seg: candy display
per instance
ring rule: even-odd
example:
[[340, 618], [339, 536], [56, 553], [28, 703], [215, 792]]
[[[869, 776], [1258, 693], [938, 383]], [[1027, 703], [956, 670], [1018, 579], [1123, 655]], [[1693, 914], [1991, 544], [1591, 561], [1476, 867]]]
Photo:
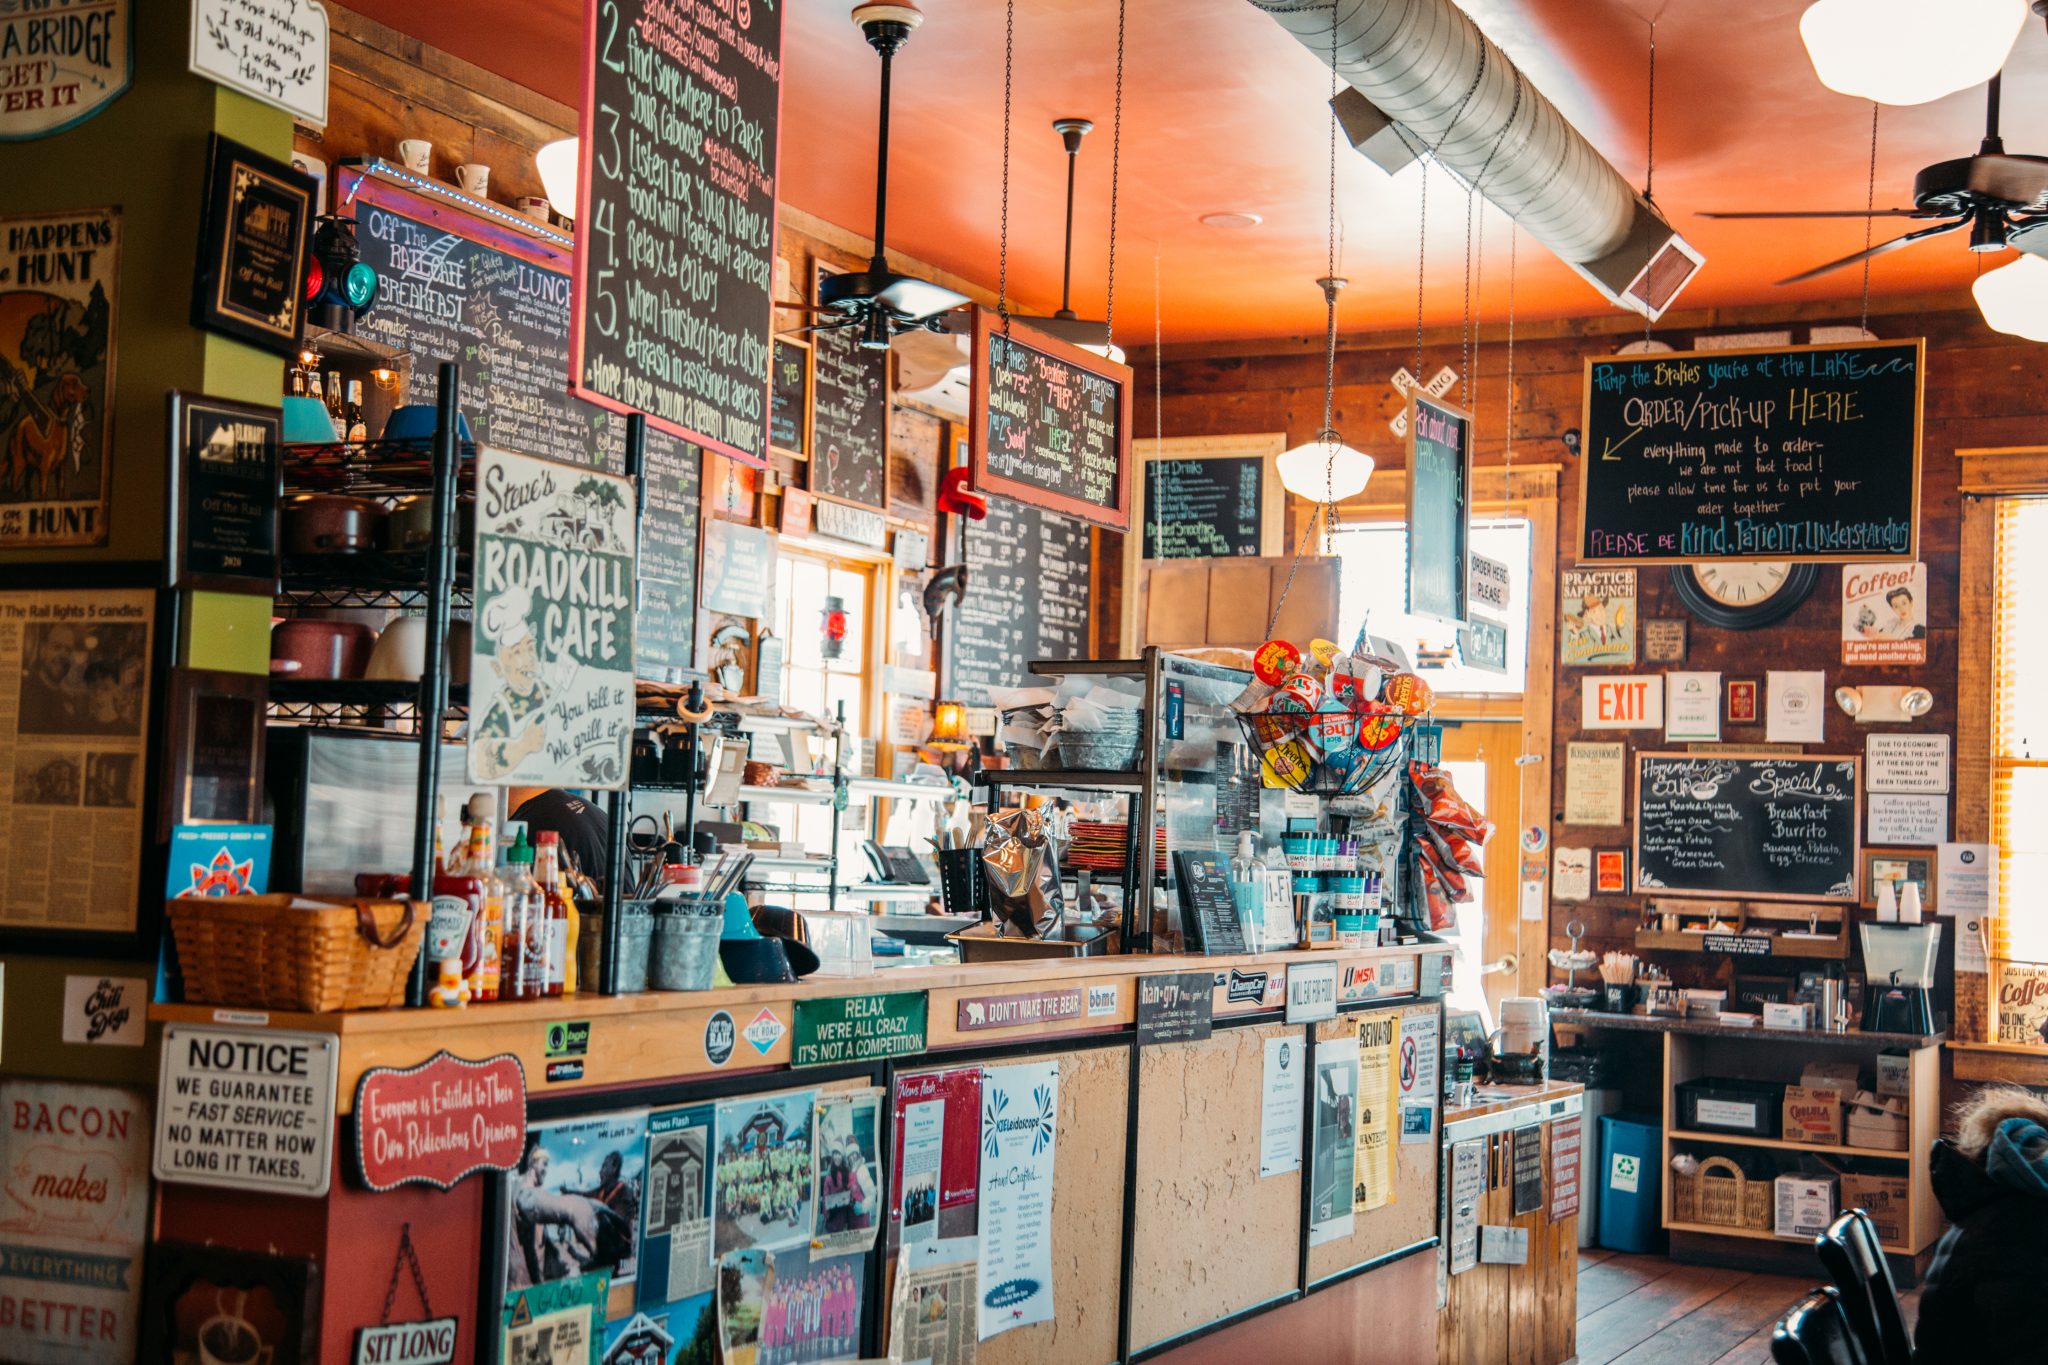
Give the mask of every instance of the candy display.
[[1331, 795], [1361, 793], [1397, 769], [1400, 739], [1408, 722], [1429, 712], [1434, 693], [1424, 680], [1367, 651], [1362, 639], [1348, 655], [1330, 640], [1315, 639], [1305, 652], [1287, 640], [1268, 640], [1253, 654], [1254, 681], [1231, 703], [1260, 758], [1264, 786]]

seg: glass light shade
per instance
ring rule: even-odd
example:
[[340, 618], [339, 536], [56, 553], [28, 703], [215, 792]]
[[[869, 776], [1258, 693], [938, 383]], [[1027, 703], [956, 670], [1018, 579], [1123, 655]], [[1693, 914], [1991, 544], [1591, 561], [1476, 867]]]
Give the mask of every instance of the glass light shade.
[[2001, 69], [2028, 15], [2028, 0], [1815, 0], [1799, 21], [1802, 37], [1821, 83], [1837, 92], [1890, 105], [1918, 105], [1984, 82]]
[[1994, 330], [2039, 342], [2048, 342], [2048, 259], [2022, 254], [2010, 262], [1977, 278], [1971, 289], [1986, 323]]
[[1375, 467], [1372, 457], [1347, 445], [1338, 444], [1334, 459], [1327, 443], [1317, 441], [1292, 448], [1278, 457], [1277, 465], [1282, 485], [1288, 492], [1316, 503], [1338, 502], [1363, 492]]
[[939, 701], [935, 707], [933, 730], [925, 746], [941, 750], [962, 750], [972, 747], [972, 740], [968, 733], [965, 705], [957, 701]]
[[578, 138], [566, 138], [542, 146], [535, 154], [536, 167], [544, 192], [556, 211], [566, 218], [573, 218], [577, 210], [578, 156]]

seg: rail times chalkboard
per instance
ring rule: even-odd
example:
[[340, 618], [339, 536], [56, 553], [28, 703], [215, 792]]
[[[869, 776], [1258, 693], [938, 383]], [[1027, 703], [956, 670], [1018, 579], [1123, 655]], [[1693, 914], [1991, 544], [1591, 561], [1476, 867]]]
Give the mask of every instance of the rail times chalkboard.
[[1130, 522], [1131, 372], [1127, 367], [1013, 321], [1006, 330], [994, 313], [978, 309], [975, 314], [970, 427], [974, 483], [980, 489], [1125, 532]]
[[1925, 342], [1910, 340], [1588, 359], [1585, 374], [1579, 559], [1588, 564], [1691, 562], [1714, 559], [1830, 561], [1911, 560], [1916, 557]]
[[1648, 752], [1637, 754], [1634, 883], [1636, 893], [1803, 900], [1857, 900], [1859, 871], [1858, 758], [1837, 756], [1713, 755]]
[[947, 694], [975, 707], [990, 704], [989, 688], [1028, 685], [1028, 663], [1044, 659], [1076, 659], [1088, 657], [1092, 576], [1090, 527], [1077, 520], [1003, 499], [992, 499], [987, 519], [967, 522], [966, 548], [969, 582], [965, 596], [946, 617]]
[[1472, 415], [1467, 412], [1412, 392], [1409, 409], [1407, 503], [1407, 611], [1463, 624], [1468, 619]]
[[759, 467], [768, 455], [768, 398], [776, 224], [783, 3], [677, 5], [669, 0], [591, 0], [586, 4], [576, 261], [577, 294], [569, 378], [576, 395], [617, 412], [640, 411], [662, 430]]

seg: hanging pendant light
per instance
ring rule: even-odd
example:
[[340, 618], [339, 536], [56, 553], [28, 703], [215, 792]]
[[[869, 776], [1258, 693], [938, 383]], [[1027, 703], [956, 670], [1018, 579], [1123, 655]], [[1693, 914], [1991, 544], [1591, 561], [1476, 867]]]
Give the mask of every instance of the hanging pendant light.
[[1106, 340], [1107, 324], [1102, 320], [1080, 318], [1071, 305], [1073, 218], [1078, 155], [1083, 137], [1095, 127], [1090, 119], [1064, 116], [1053, 121], [1053, 128], [1062, 138], [1067, 158], [1067, 186], [1061, 307], [1049, 317], [1036, 317], [1020, 314], [1014, 315], [1019, 322], [1120, 364], [1126, 359], [1122, 348]]
[[1996, 331], [2038, 342], [2048, 342], [2048, 260], [2029, 254], [2022, 254], [2009, 263], [1980, 275], [1973, 283], [1972, 292], [1986, 324]]
[[1815, 0], [1800, 20], [1801, 35], [1821, 83], [1837, 92], [1890, 105], [1918, 105], [1985, 82], [2003, 67], [2029, 11], [2026, 0], [1825, 0]]
[[577, 209], [578, 161], [578, 138], [571, 137], [547, 143], [535, 152], [536, 169], [545, 194], [556, 213], [565, 219], [574, 219]]
[[[1277, 468], [1283, 487], [1292, 494], [1318, 504], [1336, 503], [1363, 493], [1376, 466], [1373, 458], [1345, 443], [1334, 429], [1325, 427], [1311, 442], [1293, 447], [1277, 457]], [[1334, 353], [1334, 318], [1337, 294], [1349, 281], [1341, 276], [1324, 276], [1315, 281], [1324, 294], [1330, 321], [1332, 357]]]

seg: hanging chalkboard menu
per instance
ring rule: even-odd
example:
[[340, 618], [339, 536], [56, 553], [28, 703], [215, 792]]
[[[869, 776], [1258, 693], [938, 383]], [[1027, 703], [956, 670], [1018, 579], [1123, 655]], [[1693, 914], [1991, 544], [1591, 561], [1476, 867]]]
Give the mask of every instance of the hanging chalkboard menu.
[[975, 311], [970, 427], [975, 488], [1081, 518], [1117, 531], [1127, 531], [1130, 519], [1131, 372], [1129, 368], [1014, 321], [1006, 327], [992, 312]]
[[410, 401], [433, 402], [431, 387], [418, 382], [445, 360], [461, 366], [462, 408], [477, 443], [572, 463], [622, 470], [624, 421], [570, 397], [564, 382], [570, 331], [569, 253], [550, 242], [371, 177], [344, 169], [340, 197], [353, 195], [360, 257], [378, 272], [381, 283], [375, 306], [355, 324], [357, 333], [412, 354], [415, 382]]
[[1859, 824], [1857, 803], [1859, 759], [1838, 756], [1712, 755], [1648, 752], [1637, 754], [1634, 883], [1636, 893], [1765, 899], [1856, 900], [1858, 893]]
[[578, 396], [618, 412], [642, 412], [659, 428], [751, 464], [765, 465], [768, 446], [768, 384], [776, 226], [783, 3], [677, 5], [670, 0], [591, 0], [586, 6], [575, 269], [577, 283], [569, 385]]
[[1411, 391], [1408, 433], [1407, 528], [1407, 612], [1462, 623], [1467, 619], [1468, 563], [1470, 544], [1470, 510], [1472, 417], [1469, 413]]
[[1264, 552], [1266, 459], [1256, 455], [1197, 459], [1153, 459], [1144, 463], [1143, 556], [1148, 559], [1255, 557]]
[[808, 344], [791, 337], [778, 337], [773, 342], [770, 399], [770, 444], [776, 451], [801, 460], [809, 457], [811, 378], [811, 349]]
[[1579, 551], [1582, 563], [1694, 562], [1713, 559], [1831, 561], [1916, 558], [1924, 340], [1611, 357], [1586, 362]]
[[[878, 509], [886, 507], [889, 402], [888, 393], [888, 351], [861, 348], [855, 328], [814, 332], [813, 353], [810, 490]], [[816, 279], [832, 273], [820, 267]]]
[[662, 682], [678, 681], [676, 674], [691, 667], [694, 656], [702, 455], [697, 449], [666, 433], [649, 430], [646, 437], [643, 478], [644, 500], [639, 541], [638, 601], [634, 635], [636, 676]]
[[946, 616], [947, 694], [975, 707], [990, 704], [989, 687], [1014, 687], [1029, 683], [1028, 663], [1043, 659], [1076, 659], [1088, 657], [1092, 585], [1090, 529], [1086, 524], [1029, 506], [995, 498], [985, 521], [968, 521], [965, 547], [970, 580], [964, 597]]

